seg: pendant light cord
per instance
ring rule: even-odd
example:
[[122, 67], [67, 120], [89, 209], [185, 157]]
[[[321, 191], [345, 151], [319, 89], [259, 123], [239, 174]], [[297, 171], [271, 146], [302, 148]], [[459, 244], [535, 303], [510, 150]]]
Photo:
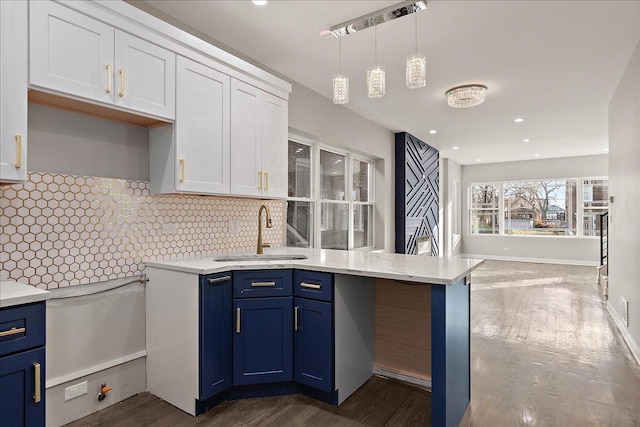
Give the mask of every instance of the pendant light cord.
[[374, 55], [375, 63], [376, 67], [378, 65], [377, 58], [377, 24], [376, 26], [374, 22]]
[[339, 74], [342, 74], [342, 70], [341, 72], [342, 66], [342, 47], [341, 49], [342, 41], [342, 36], [340, 36], [339, 39]]
[[415, 21], [415, 53], [419, 52], [418, 51], [418, 35], [417, 18], [417, 14], [418, 10], [414, 11], [415, 18], [414, 23]]

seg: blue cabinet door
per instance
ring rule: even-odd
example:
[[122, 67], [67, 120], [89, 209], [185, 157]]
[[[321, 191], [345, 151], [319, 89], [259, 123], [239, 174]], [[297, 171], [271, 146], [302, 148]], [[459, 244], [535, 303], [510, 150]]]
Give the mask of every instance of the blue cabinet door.
[[292, 381], [293, 377], [292, 322], [293, 318], [292, 297], [276, 297], [272, 298], [240, 299], [234, 300], [234, 358], [233, 377], [234, 385], [245, 385]]
[[232, 289], [231, 274], [213, 274], [200, 277], [200, 323], [199, 327], [200, 355], [200, 399], [205, 400], [231, 387], [232, 383]]
[[[45, 363], [45, 348], [39, 348], [33, 350], [22, 352], [9, 356], [0, 357], [0, 426], [45, 426], [45, 373], [44, 369]], [[38, 382], [36, 376], [36, 364], [40, 365], [40, 377]], [[40, 402], [35, 402], [36, 388], [39, 388]]]
[[294, 378], [296, 382], [327, 392], [334, 392], [334, 336], [332, 303], [295, 297], [294, 303]]

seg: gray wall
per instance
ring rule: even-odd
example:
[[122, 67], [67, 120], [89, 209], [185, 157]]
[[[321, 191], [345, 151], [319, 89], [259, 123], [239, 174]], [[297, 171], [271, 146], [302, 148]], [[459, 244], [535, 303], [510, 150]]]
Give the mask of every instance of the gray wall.
[[126, 179], [149, 180], [149, 146], [148, 129], [125, 125], [76, 113], [30, 104], [28, 116], [28, 171], [34, 171]]
[[640, 43], [639, 43], [609, 105], [609, 146], [610, 194], [615, 198], [610, 207], [609, 268], [609, 309], [616, 318], [621, 316], [620, 297], [624, 297], [629, 302], [629, 326], [619, 325], [631, 348], [636, 351], [636, 356], [640, 362], [640, 269], [640, 224], [639, 220], [640, 210]]
[[531, 236], [469, 235], [468, 193], [470, 183], [535, 179], [545, 179], [600, 176], [608, 176], [608, 155], [602, 155], [575, 157], [463, 166], [462, 171], [463, 228], [462, 253], [469, 255], [477, 255], [488, 258], [530, 261], [595, 265], [599, 264], [599, 238], [590, 238]]

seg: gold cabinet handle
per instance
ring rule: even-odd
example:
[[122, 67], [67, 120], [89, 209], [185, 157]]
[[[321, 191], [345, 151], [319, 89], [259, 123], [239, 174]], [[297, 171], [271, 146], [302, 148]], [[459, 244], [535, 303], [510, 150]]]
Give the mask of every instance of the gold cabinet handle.
[[317, 284], [313, 284], [304, 282], [301, 282], [300, 285], [302, 288], [313, 289], [321, 289], [321, 285]]
[[182, 183], [185, 181], [185, 161], [184, 159], [180, 159], [179, 161], [180, 169], [180, 173], [179, 182]]
[[251, 283], [251, 287], [274, 287], [276, 286], [276, 282], [272, 282], [253, 282]]
[[19, 334], [24, 333], [26, 333], [26, 328], [24, 327], [19, 328], [13, 327], [9, 330], [3, 331], [0, 332], [0, 338], [3, 337]]
[[238, 335], [241, 331], [241, 309], [238, 307], [236, 310], [236, 333], [238, 333]]
[[262, 171], [258, 171], [259, 180], [258, 189], [258, 190], [262, 190], [262, 183], [263, 175]]
[[231, 279], [231, 276], [224, 276], [222, 277], [210, 279], [207, 281], [211, 284], [213, 284], [226, 281]]
[[112, 91], [112, 83], [111, 66], [112, 65], [108, 64], [106, 66], [108, 84], [107, 86], [106, 93], [111, 93]]
[[264, 189], [265, 191], [268, 190], [269, 184], [269, 174], [268, 172], [264, 172], [265, 180], [265, 187]]
[[120, 77], [120, 90], [119, 95], [120, 97], [124, 97], [125, 95], [125, 73], [124, 69], [120, 69], [119, 71]]
[[297, 331], [299, 330], [299, 319], [298, 321], [299, 315], [299, 307], [297, 306], [295, 307], [294, 308], [294, 330]]
[[19, 133], [15, 135], [16, 145], [16, 157], [15, 168], [18, 169], [22, 167], [22, 137]]
[[34, 392], [33, 399], [35, 403], [39, 403], [41, 400], [41, 367], [40, 363], [35, 363], [33, 364], [34, 370], [34, 384], [35, 388]]

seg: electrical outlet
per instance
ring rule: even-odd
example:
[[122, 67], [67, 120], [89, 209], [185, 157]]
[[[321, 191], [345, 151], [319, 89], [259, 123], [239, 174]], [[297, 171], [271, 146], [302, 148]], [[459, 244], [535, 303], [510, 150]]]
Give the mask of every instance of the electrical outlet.
[[162, 224], [162, 228], [161, 230], [162, 234], [176, 234], [178, 229], [178, 224]]
[[228, 229], [229, 235], [237, 235], [239, 232], [239, 221], [236, 219], [230, 219], [228, 225]]
[[84, 382], [76, 384], [72, 386], [66, 387], [65, 390], [64, 401], [66, 401], [88, 393], [88, 385], [86, 380]]
[[622, 319], [624, 324], [628, 327], [629, 325], [629, 319], [628, 302], [625, 298], [621, 296], [620, 298], [621, 314]]

